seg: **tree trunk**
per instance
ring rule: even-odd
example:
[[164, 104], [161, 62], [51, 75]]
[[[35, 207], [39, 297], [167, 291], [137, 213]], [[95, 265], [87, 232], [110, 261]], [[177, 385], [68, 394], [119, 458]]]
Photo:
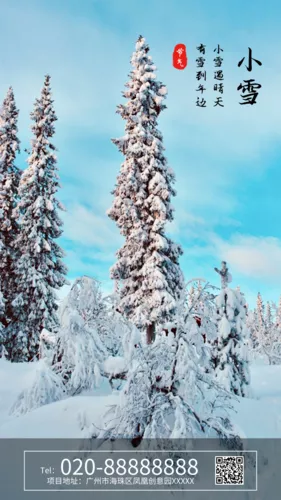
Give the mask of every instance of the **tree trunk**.
[[154, 342], [155, 338], [155, 325], [154, 323], [147, 326], [146, 335], [147, 344], [150, 344]]

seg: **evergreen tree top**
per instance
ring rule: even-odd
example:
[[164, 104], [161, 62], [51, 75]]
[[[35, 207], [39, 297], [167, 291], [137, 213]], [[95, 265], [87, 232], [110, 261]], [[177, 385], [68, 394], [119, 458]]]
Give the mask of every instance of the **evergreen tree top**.
[[[136, 43], [135, 51], [131, 58], [132, 69], [129, 76], [131, 80], [124, 85], [130, 90], [123, 91], [123, 96], [130, 101], [125, 105], [119, 105], [117, 109], [117, 113], [121, 114], [123, 119], [130, 120], [130, 125], [128, 127], [129, 132], [134, 124], [142, 126], [146, 128], [149, 126], [156, 125], [156, 119], [160, 112], [166, 107], [163, 101], [167, 93], [166, 87], [160, 82], [156, 80], [155, 70], [157, 69], [148, 53], [150, 49], [144, 37], [140, 36]], [[163, 136], [159, 132], [159, 140]]]
[[16, 154], [20, 152], [20, 142], [17, 136], [18, 129], [17, 128], [17, 123], [19, 111], [18, 110], [15, 103], [14, 93], [12, 87], [9, 88], [0, 110], [0, 173], [6, 173], [18, 172], [18, 168], [14, 164]]
[[56, 148], [46, 140], [54, 135], [55, 130], [54, 123], [57, 119], [54, 109], [52, 96], [50, 86], [50, 76], [46, 75], [43, 88], [42, 88], [40, 97], [35, 100], [34, 109], [30, 115], [34, 123], [31, 127], [36, 139], [32, 141], [32, 145], [34, 146], [36, 140], [40, 141], [42, 143], [46, 142], [51, 149], [55, 150]]

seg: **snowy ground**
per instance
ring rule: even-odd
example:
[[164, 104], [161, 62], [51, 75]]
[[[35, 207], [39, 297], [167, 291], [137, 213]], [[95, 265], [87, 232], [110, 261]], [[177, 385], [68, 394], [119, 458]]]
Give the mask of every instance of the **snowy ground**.
[[[66, 399], [37, 409], [20, 417], [11, 417], [8, 412], [21, 390], [29, 386], [36, 375], [36, 364], [13, 364], [0, 359], [0, 438], [60, 438], [84, 438], [89, 436], [94, 426], [101, 428], [102, 424], [102, 416], [110, 405], [114, 404], [118, 397], [117, 393], [112, 394], [108, 381], [105, 379], [97, 391]], [[242, 436], [249, 438], [268, 438], [281, 437], [281, 366], [253, 365], [251, 371], [253, 398], [249, 399], [240, 399], [235, 404], [235, 412], [233, 419]]]

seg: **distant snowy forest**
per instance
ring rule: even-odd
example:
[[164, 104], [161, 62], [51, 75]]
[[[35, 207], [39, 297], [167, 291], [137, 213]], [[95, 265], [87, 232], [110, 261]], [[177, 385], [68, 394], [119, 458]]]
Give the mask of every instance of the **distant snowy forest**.
[[102, 427], [92, 434], [106, 439], [129, 438], [135, 446], [144, 438], [233, 437], [237, 434], [232, 416], [233, 401], [237, 398], [252, 398], [250, 365], [259, 361], [271, 365], [281, 364], [281, 303], [264, 303], [259, 293], [255, 310], [250, 310], [242, 290], [231, 288], [231, 273], [225, 261], [216, 269], [221, 281], [220, 290], [200, 277], [183, 276], [180, 266], [181, 247], [167, 236], [166, 224], [175, 218], [171, 202], [175, 194], [175, 176], [164, 154], [163, 137], [158, 128], [158, 116], [166, 109], [167, 88], [156, 79], [155, 68], [145, 39], [140, 35], [131, 59], [132, 69], [123, 96], [127, 102], [118, 106], [117, 111], [125, 122], [125, 136], [112, 140], [124, 157], [113, 192], [113, 203], [107, 214], [116, 224], [125, 242], [116, 254], [116, 262], [110, 271], [115, 293], [105, 296], [95, 277], [82, 276], [76, 279], [65, 299], [60, 304], [55, 294], [67, 281], [67, 269], [63, 262], [64, 253], [57, 241], [64, 231], [59, 212], [65, 209], [58, 200], [59, 184], [56, 148], [53, 142], [56, 117], [50, 86], [50, 76], [46, 76], [40, 97], [36, 100], [31, 115], [33, 136], [26, 170], [22, 171], [16, 166], [20, 144], [17, 127], [18, 113], [12, 87], [8, 91], [0, 111], [0, 356], [5, 364], [36, 363], [40, 368], [35, 379], [13, 403], [11, 414], [20, 415], [42, 406], [97, 389], [103, 380], [119, 398], [104, 415]]

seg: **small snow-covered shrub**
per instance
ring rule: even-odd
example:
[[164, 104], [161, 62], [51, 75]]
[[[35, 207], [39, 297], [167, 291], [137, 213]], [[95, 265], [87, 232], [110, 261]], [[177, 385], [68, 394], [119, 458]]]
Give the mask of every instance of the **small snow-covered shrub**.
[[60, 326], [57, 336], [57, 350], [54, 361], [54, 369], [61, 377], [64, 382], [67, 392], [71, 395], [76, 394], [86, 389], [92, 389], [98, 385], [101, 372], [103, 367], [103, 363], [107, 356], [107, 351], [99, 336], [97, 325], [92, 312], [95, 305], [92, 301], [94, 291], [94, 280], [87, 277], [83, 277], [76, 280], [62, 305], [60, 313]]
[[182, 316], [178, 318], [176, 336], [171, 332], [166, 336], [157, 335], [155, 342], [151, 345], [140, 344], [138, 354], [133, 359], [130, 365], [126, 382], [120, 395], [120, 402], [108, 411], [105, 417], [105, 428], [100, 432], [99, 437], [107, 439], [129, 438], [135, 444], [145, 438], [173, 438], [229, 436], [233, 436], [232, 426], [229, 417], [228, 411], [231, 407], [230, 400], [231, 395], [218, 384], [211, 375], [206, 373], [202, 355], [203, 340], [198, 335], [195, 339], [190, 333], [190, 329], [194, 325], [193, 318]]
[[34, 380], [30, 387], [22, 391], [9, 412], [13, 415], [18, 415], [23, 414], [47, 404], [63, 399], [65, 396], [65, 389], [61, 377], [53, 371], [52, 367], [43, 359], [38, 362]]

